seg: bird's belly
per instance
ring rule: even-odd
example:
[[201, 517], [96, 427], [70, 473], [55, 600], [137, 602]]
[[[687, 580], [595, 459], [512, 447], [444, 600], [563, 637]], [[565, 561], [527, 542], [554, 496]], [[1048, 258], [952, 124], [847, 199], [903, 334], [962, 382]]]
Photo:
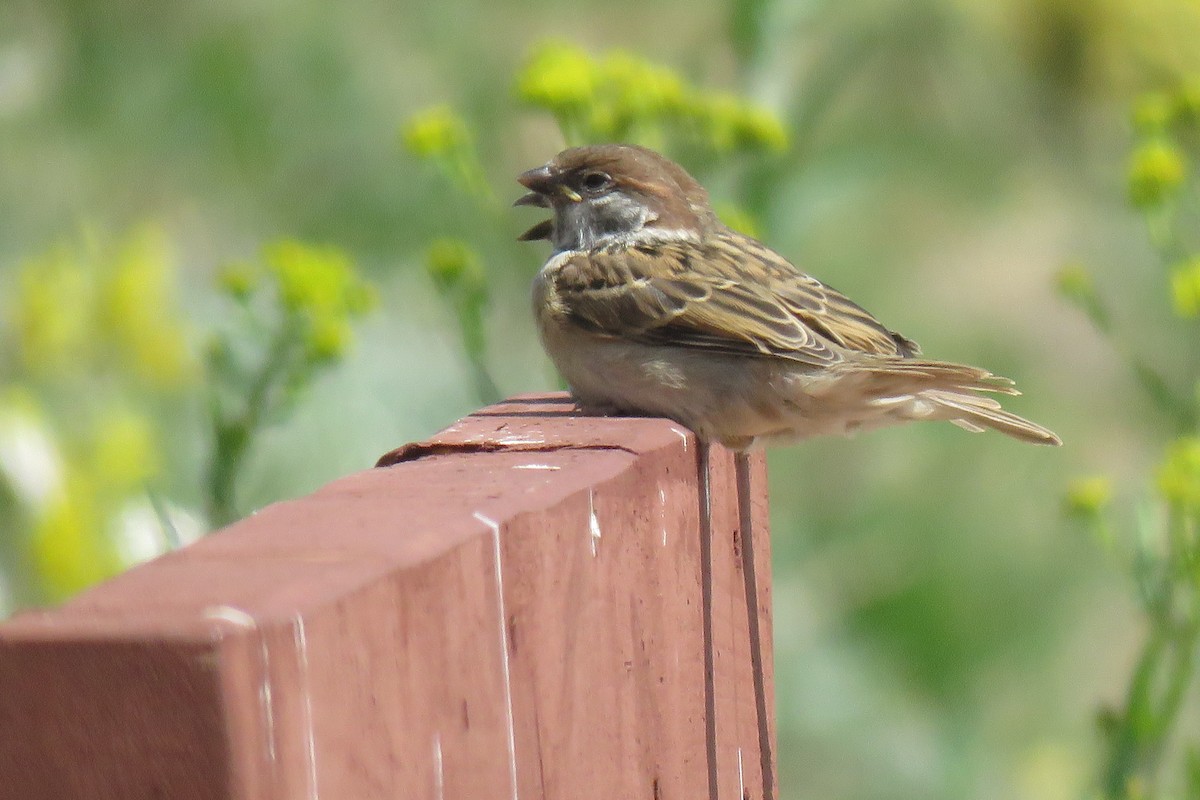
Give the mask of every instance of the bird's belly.
[[648, 345], [590, 333], [568, 325], [542, 324], [542, 342], [579, 403], [599, 411], [612, 410], [674, 419], [706, 439], [741, 448], [760, 438], [794, 439], [827, 433], [844, 433], [844, 427], [828, 426], [814, 419], [806, 419], [792, 398], [794, 382], [784, 370], [795, 371], [772, 360], [723, 355], [687, 349]]

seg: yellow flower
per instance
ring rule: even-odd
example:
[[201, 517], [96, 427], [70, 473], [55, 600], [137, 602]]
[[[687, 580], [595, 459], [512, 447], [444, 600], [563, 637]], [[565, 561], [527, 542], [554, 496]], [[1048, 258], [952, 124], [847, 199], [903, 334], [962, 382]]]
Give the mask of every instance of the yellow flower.
[[265, 249], [264, 257], [270, 274], [275, 280], [280, 300], [287, 312], [302, 324], [300, 334], [309, 356], [318, 361], [330, 360], [341, 356], [351, 343], [352, 336], [349, 321], [366, 313], [375, 305], [374, 288], [359, 278], [349, 258], [337, 248], [314, 246], [295, 241], [282, 241]]
[[748, 105], [743, 110], [739, 132], [741, 141], [744, 145], [778, 152], [786, 149], [788, 144], [788, 136], [784, 125], [777, 115], [764, 108]]
[[1185, 318], [1193, 318], [1200, 317], [1200, 255], [1176, 266], [1171, 272], [1171, 292], [1173, 304], [1176, 313]]
[[584, 50], [573, 45], [557, 42], [543, 43], [534, 53], [517, 76], [516, 91], [519, 97], [526, 102], [546, 109], [556, 114], [569, 113], [581, 110], [593, 100], [596, 90], [597, 77], [595, 63]]
[[696, 96], [690, 104], [690, 113], [707, 133], [711, 146], [720, 153], [740, 149], [764, 149], [776, 151], [787, 149], [787, 134], [783, 123], [770, 111], [750, 104], [735, 95], [722, 92], [715, 92]]
[[195, 372], [188, 349], [180, 312], [174, 298], [174, 271], [166, 237], [160, 229], [147, 226], [130, 233], [120, 245], [109, 263], [103, 267], [102, 285], [98, 300], [98, 317], [101, 330], [110, 337], [136, 375], [149, 383], [165, 388], [176, 387], [189, 381]]
[[268, 246], [263, 252], [270, 274], [274, 277], [283, 304], [289, 311], [307, 313], [348, 309], [347, 297], [360, 283], [349, 259], [344, 253], [334, 247], [319, 247], [288, 240]]
[[1076, 302], [1090, 298], [1095, 294], [1093, 278], [1085, 266], [1079, 263], [1071, 263], [1060, 269], [1055, 277], [1056, 288], [1063, 297]]
[[683, 107], [685, 93], [683, 81], [672, 71], [623, 51], [616, 51], [609, 54], [599, 66], [598, 75], [605, 91], [612, 96], [616, 114], [636, 121], [657, 117]]
[[474, 285], [485, 281], [485, 276], [478, 255], [469, 245], [458, 239], [445, 238], [436, 240], [430, 246], [427, 258], [427, 268], [435, 283], [442, 289], [460, 285]]
[[149, 420], [128, 410], [123, 409], [111, 413], [100, 422], [96, 432], [91, 471], [97, 484], [110, 494], [119, 495], [141, 491], [147, 481], [159, 473], [161, 462], [154, 429]]
[[322, 317], [314, 320], [306, 338], [306, 343], [309, 354], [316, 361], [332, 360], [341, 356], [348, 348], [352, 340], [352, 332], [350, 326], [344, 319], [329, 317]]
[[82, 476], [74, 475], [68, 480], [66, 489], [37, 521], [31, 539], [31, 556], [42, 582], [52, 599], [60, 600], [113, 574], [120, 568], [105, 535], [106, 515], [102, 512], [95, 485]]
[[471, 136], [466, 122], [448, 106], [443, 105], [426, 109], [413, 115], [402, 128], [402, 137], [405, 147], [415, 155], [428, 158], [440, 158], [460, 153], [471, 145]]
[[155, 228], [144, 227], [131, 233], [116, 246], [94, 231], [84, 229], [79, 242], [65, 243], [21, 267], [11, 313], [20, 360], [31, 374], [71, 378], [95, 369], [111, 370], [114, 355], [118, 361], [122, 376], [133, 375], [157, 387], [174, 387], [186, 381], [193, 373], [180, 313], [174, 302], [174, 278], [163, 234]]
[[1179, 505], [1192, 512], [1200, 512], [1200, 437], [1184, 437], [1172, 444], [1163, 463], [1158, 470], [1158, 486], [1164, 497], [1170, 502]]
[[89, 358], [95, 339], [93, 329], [94, 287], [90, 276], [79, 258], [67, 246], [60, 246], [41, 257], [20, 266], [17, 288], [9, 312], [13, 321], [20, 359], [27, 370], [35, 374], [68, 374]]
[[1111, 479], [1106, 476], [1090, 476], [1073, 480], [1068, 486], [1065, 498], [1065, 505], [1067, 512], [1073, 516], [1092, 517], [1099, 513], [1110, 503], [1113, 489]]
[[1186, 165], [1182, 153], [1165, 140], [1155, 139], [1143, 144], [1134, 151], [1129, 170], [1129, 190], [1131, 202], [1138, 207], [1149, 207], [1159, 205], [1171, 195], [1183, 182], [1186, 172]]

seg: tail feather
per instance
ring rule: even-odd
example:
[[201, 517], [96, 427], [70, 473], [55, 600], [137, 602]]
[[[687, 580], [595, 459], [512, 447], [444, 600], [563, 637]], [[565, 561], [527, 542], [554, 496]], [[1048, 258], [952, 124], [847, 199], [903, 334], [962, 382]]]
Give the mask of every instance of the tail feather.
[[871, 379], [875, 406], [907, 407], [909, 419], [945, 419], [964, 429], [974, 432], [992, 429], [1026, 442], [1059, 446], [1062, 440], [1050, 430], [1003, 409], [997, 399], [977, 393], [1020, 395], [1010, 380], [973, 366], [913, 358], [885, 358], [869, 365], [859, 362], [854, 365], [857, 370], [866, 367]]
[[949, 391], [932, 389], [922, 392], [921, 396], [932, 401], [942, 409], [957, 412], [958, 416], [947, 416], [951, 422], [967, 430], [978, 432], [985, 428], [990, 428], [1025, 442], [1057, 446], [1062, 444], [1061, 439], [1051, 431], [1019, 416], [1003, 410], [995, 401], [989, 398]]
[[868, 364], [857, 360], [853, 365], [854, 369], [867, 371], [877, 380], [885, 382], [892, 377], [898, 385], [912, 390], [914, 382], [923, 383], [940, 388], [951, 388], [971, 392], [984, 392], [1014, 396], [1020, 394], [1011, 379], [996, 375], [984, 369], [967, 365], [930, 360], [902, 358], [884, 358]]

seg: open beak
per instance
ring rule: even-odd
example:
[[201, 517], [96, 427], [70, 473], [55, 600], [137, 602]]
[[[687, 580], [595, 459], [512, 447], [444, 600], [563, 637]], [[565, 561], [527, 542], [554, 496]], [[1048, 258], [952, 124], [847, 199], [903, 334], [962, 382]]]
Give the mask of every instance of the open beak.
[[553, 236], [553, 220], [546, 220], [533, 226], [518, 237], [518, 241], [526, 241], [551, 240]]
[[[573, 202], [579, 202], [583, 199], [578, 193], [560, 181], [560, 172], [549, 165], [544, 165], [525, 172], [518, 176], [517, 180], [521, 185], [530, 190], [531, 195], [525, 195], [517, 201], [514, 205], [541, 205], [548, 208], [548, 198], [556, 192]], [[541, 201], [532, 196], [542, 195]]]
[[532, 192], [546, 195], [553, 189], [557, 176], [548, 164], [543, 166], [528, 170], [520, 174], [517, 178], [517, 182]]
[[536, 192], [530, 191], [513, 202], [513, 206], [532, 206], [546, 208], [550, 208], [550, 203], [546, 195]]
[[[547, 164], [521, 173], [516, 180], [529, 191], [514, 202], [514, 206], [532, 206], [544, 208], [551, 208], [550, 193], [562, 188], [558, 181], [558, 173]], [[517, 238], [521, 241], [550, 240], [553, 234], [553, 220], [546, 220], [535, 225]]]

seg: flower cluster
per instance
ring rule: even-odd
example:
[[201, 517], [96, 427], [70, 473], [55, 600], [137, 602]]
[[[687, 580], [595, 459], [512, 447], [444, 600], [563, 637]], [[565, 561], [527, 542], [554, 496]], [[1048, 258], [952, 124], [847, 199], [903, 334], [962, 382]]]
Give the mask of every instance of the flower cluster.
[[717, 153], [739, 150], [778, 151], [787, 148], [787, 129], [775, 114], [732, 94], [704, 90], [690, 84], [673, 71], [621, 50], [594, 57], [575, 45], [551, 41], [535, 48], [517, 77], [515, 91], [522, 101], [553, 114], [569, 140], [579, 143], [641, 139], [658, 145], [672, 133], [687, 134]]
[[477, 294], [486, 290], [486, 280], [478, 254], [463, 240], [448, 238], [441, 238], [431, 243], [427, 258], [428, 272], [438, 288], [443, 291], [463, 291], [469, 294]]
[[1187, 202], [1188, 197], [1195, 198], [1197, 175], [1185, 150], [1190, 146], [1193, 150], [1200, 139], [1200, 76], [1180, 82], [1173, 91], [1147, 93], [1134, 108], [1134, 125], [1141, 140], [1132, 153], [1129, 177], [1129, 190], [1132, 203], [1146, 216], [1154, 243], [1170, 270], [1170, 289], [1173, 308], [1181, 318], [1200, 319], [1200, 239], [1196, 237], [1197, 224], [1195, 204]]
[[[1163, 373], [1158, 354], [1144, 348], [1145, 330], [1123, 336], [1118, 314], [1110, 313], [1090, 275], [1082, 265], [1070, 265], [1058, 273], [1059, 294], [1086, 313], [1098, 331], [1110, 339], [1143, 390], [1176, 433], [1156, 473], [1157, 497], [1144, 499], [1136, 516], [1122, 520], [1111, 507], [1112, 487], [1108, 479], [1091, 477], [1070, 484], [1064, 501], [1068, 513], [1088, 526], [1106, 548], [1120, 557], [1132, 581], [1149, 631], [1121, 705], [1102, 712], [1101, 725], [1107, 756], [1100, 778], [1106, 798], [1150, 797], [1148, 786], [1158, 778], [1161, 758], [1185, 715], [1183, 701], [1196, 678], [1194, 653], [1200, 641], [1200, 453], [1200, 381], [1195, 374], [1171, 375]], [[1200, 320], [1200, 242], [1194, 205], [1196, 144], [1200, 141], [1200, 80], [1182, 81], [1174, 90], [1143, 95], [1132, 111], [1136, 138], [1130, 157], [1127, 188], [1131, 204], [1140, 212], [1170, 288], [1172, 307], [1181, 318]], [[1185, 763], [1189, 785], [1200, 789], [1200, 771]], [[1195, 385], [1195, 397], [1183, 386]]]
[[300, 321], [309, 357], [319, 361], [341, 357], [351, 341], [351, 322], [374, 308], [377, 300], [374, 288], [362, 280], [354, 270], [348, 257], [336, 248], [310, 246], [294, 241], [284, 241], [267, 247], [263, 253], [269, 276], [273, 278], [283, 310]]
[[285, 240], [264, 247], [260, 263], [238, 262], [223, 269], [217, 283], [244, 313], [234, 326], [215, 335], [208, 349], [209, 391], [214, 443], [207, 481], [208, 516], [211, 524], [221, 525], [236, 518], [234, 483], [258, 430], [290, 410], [318, 372], [343, 357], [352, 342], [352, 324], [376, 305], [375, 289], [358, 275], [348, 257], [338, 249]]
[[1173, 197], [1186, 177], [1186, 166], [1182, 152], [1170, 142], [1157, 138], [1141, 144], [1131, 155], [1129, 174], [1129, 190], [1131, 202], [1138, 207], [1157, 207]]
[[78, 241], [64, 242], [18, 268], [17, 287], [6, 315], [10, 318], [20, 366], [33, 375], [52, 380], [72, 380], [82, 372], [109, 371], [135, 377], [156, 388], [181, 387], [194, 378], [195, 365], [190, 356], [174, 296], [175, 274], [165, 237], [159, 229], [147, 225], [114, 242], [95, 230], [84, 230]]
[[442, 238], [431, 243], [426, 257], [427, 271], [438, 291], [454, 312], [477, 393], [486, 402], [497, 402], [502, 395], [486, 367], [486, 336], [484, 321], [488, 300], [488, 281], [479, 255], [470, 245], [460, 239]]
[[1194, 135], [1200, 122], [1200, 78], [1192, 78], [1180, 82], [1173, 90], [1149, 92], [1138, 100], [1133, 109], [1133, 126], [1140, 140], [1130, 158], [1128, 182], [1130, 200], [1137, 208], [1152, 209], [1162, 206], [1175, 198], [1187, 178], [1189, 165], [1180, 145], [1181, 138]]
[[5, 380], [0, 381], [0, 513], [24, 543], [24, 558], [35, 567], [36, 582], [27, 588], [32, 599], [58, 600], [135, 562], [166, 549], [159, 526], [151, 523], [149, 546], [130, 547], [132, 531], [121, 521], [139, 504], [164, 468], [163, 431], [153, 410], [195, 382], [197, 369], [187, 344], [189, 336], [176, 301], [176, 272], [164, 233], [145, 225], [117, 238], [89, 228], [19, 266], [0, 321]]
[[1068, 487], [1065, 499], [1065, 508], [1070, 515], [1086, 519], [1091, 518], [1101, 513], [1109, 504], [1112, 498], [1113, 488], [1111, 479], [1106, 476], [1089, 476], [1074, 480]]
[[1172, 270], [1171, 277], [1171, 291], [1174, 310], [1181, 317], [1194, 319], [1200, 317], [1200, 256], [1194, 256], [1176, 265]]
[[[488, 280], [479, 255], [466, 241], [445, 237], [431, 243], [425, 259], [427, 272], [443, 300], [454, 313], [479, 400], [486, 403], [496, 402], [502, 397], [486, 366], [484, 320], [488, 303]], [[486, 180], [484, 171], [466, 122], [447, 106], [438, 106], [421, 112], [410, 118], [402, 130], [404, 144], [410, 153], [434, 164], [452, 184], [484, 213], [497, 209], [496, 198]]]
[[1194, 516], [1200, 523], [1200, 437], [1192, 436], [1181, 438], [1172, 444], [1158, 472], [1158, 487], [1164, 498], [1187, 514]]
[[375, 289], [360, 278], [346, 255], [335, 248], [314, 246], [295, 241], [286, 240], [264, 247], [262, 264], [239, 262], [226, 266], [218, 276], [218, 286], [232, 299], [246, 306], [260, 289], [268, 288], [276, 297], [283, 324], [302, 346], [307, 357], [315, 362], [339, 358], [352, 342], [352, 322], [374, 308], [376, 301]]
[[403, 141], [406, 148], [415, 155], [428, 158], [440, 158], [457, 156], [474, 145], [467, 123], [448, 106], [442, 105], [426, 109], [411, 117], [402, 130]]
[[434, 165], [457, 187], [480, 200], [490, 202], [493, 198], [469, 127], [464, 119], [448, 106], [440, 105], [419, 112], [410, 117], [402, 127], [401, 138], [405, 149], [411, 154]]

